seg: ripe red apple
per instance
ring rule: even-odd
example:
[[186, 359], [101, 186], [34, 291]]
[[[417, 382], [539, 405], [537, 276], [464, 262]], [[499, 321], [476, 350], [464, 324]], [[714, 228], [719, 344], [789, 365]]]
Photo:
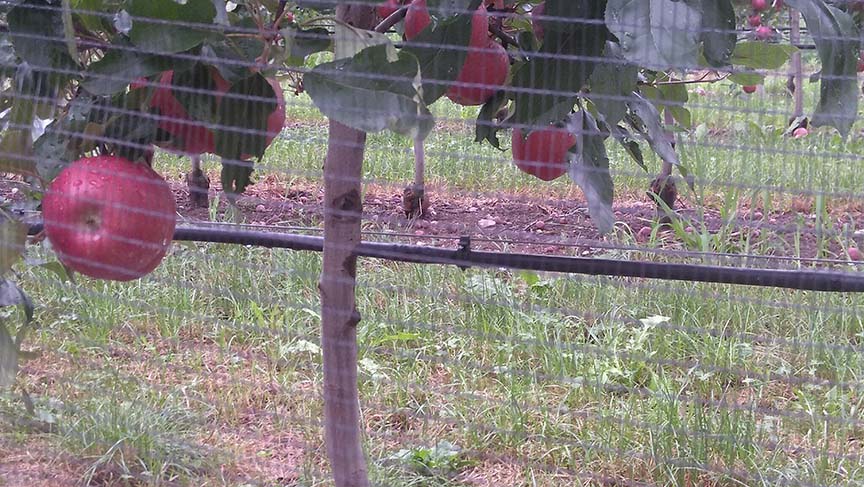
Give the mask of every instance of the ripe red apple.
[[541, 19], [534, 18], [534, 16], [543, 16], [545, 13], [545, 2], [541, 2], [535, 6], [531, 12], [532, 20], [532, 25], [533, 31], [537, 39], [542, 41], [544, 36], [544, 30], [543, 25]]
[[[174, 96], [171, 89], [173, 71], [167, 71], [161, 74], [159, 81], [160, 86], [155, 90], [150, 102], [150, 106], [159, 110], [161, 118], [158, 124], [159, 128], [170, 134], [181, 145], [176, 145], [169, 142], [158, 144], [165, 149], [194, 155], [214, 152], [215, 148], [213, 134], [203, 123], [192, 120], [182, 105]], [[211, 72], [217, 91], [224, 93], [231, 87], [220, 75], [212, 68]]]
[[565, 174], [568, 168], [568, 151], [576, 142], [576, 136], [565, 129], [552, 126], [547, 128], [532, 131], [527, 138], [523, 138], [522, 129], [514, 129], [512, 139], [512, 152], [514, 162], [519, 169], [544, 181], [551, 181]]
[[488, 39], [483, 50], [469, 50], [465, 64], [455, 82], [448, 90], [446, 94], [449, 99], [455, 103], [465, 106], [483, 105], [503, 86], [507, 79], [510, 64], [508, 55], [505, 49], [492, 39]]
[[763, 11], [764, 10], [768, 7], [768, 1], [766, 0], [751, 0], [751, 6], [754, 11], [759, 12]]
[[750, 16], [749, 15], [748, 21], [749, 25], [754, 28], [761, 26], [762, 22], [762, 19], [760, 14], [756, 13]]
[[746, 86], [742, 86], [741, 89], [744, 90], [744, 93], [748, 93], [748, 94], [752, 93], [756, 93], [756, 86], [754, 85], [748, 85]]
[[392, 14], [398, 10], [401, 4], [399, 0], [386, 0], [386, 1], [378, 5], [376, 9], [379, 17], [384, 18], [388, 17]]
[[773, 30], [769, 26], [761, 25], [755, 29], [755, 35], [758, 40], [766, 40], [771, 38], [773, 34]]
[[421, 33], [431, 22], [431, 17], [429, 13], [426, 0], [413, 0], [409, 6], [404, 21], [404, 30], [406, 39], [411, 40]]
[[448, 89], [447, 96], [453, 102], [465, 106], [482, 105], [497, 92], [506, 81], [510, 67], [509, 57], [505, 49], [488, 35], [488, 15], [485, 5], [481, 4], [472, 17], [472, 32], [465, 63], [453, 86]]
[[858, 261], [862, 260], [862, 254], [858, 248], [853, 245], [847, 248], [847, 252], [851, 260]]
[[153, 271], [163, 259], [172, 240], [176, 221], [174, 197], [167, 183], [146, 164], [130, 162], [122, 158], [109, 155], [81, 159], [66, 167], [48, 187], [42, 205], [46, 235], [62, 262], [71, 269], [94, 278], [125, 281], [139, 278]]
[[[171, 90], [171, 83], [173, 76], [173, 71], [167, 71], [161, 76], [159, 81], [160, 85], [155, 91], [150, 103], [151, 107], [158, 109], [163, 119], [158, 123], [160, 128], [171, 135], [176, 143], [168, 142], [160, 142], [160, 147], [170, 151], [193, 155], [215, 152], [214, 134], [204, 123], [193, 121], [181, 104], [174, 96]], [[281, 131], [285, 122], [285, 102], [281, 84], [274, 78], [269, 78], [268, 82], [275, 92], [277, 99], [277, 107], [268, 117], [268, 126], [266, 143], [269, 145]], [[211, 72], [218, 93], [217, 102], [221, 100], [222, 95], [230, 89], [230, 84], [219, 75], [215, 67]], [[242, 159], [248, 159], [250, 155], [244, 154]], [[131, 88], [137, 88], [134, 82]]]
[[799, 127], [794, 130], [792, 134], [794, 139], [795, 137], [796, 139], [806, 137], [809, 133], [808, 129], [803, 127]]

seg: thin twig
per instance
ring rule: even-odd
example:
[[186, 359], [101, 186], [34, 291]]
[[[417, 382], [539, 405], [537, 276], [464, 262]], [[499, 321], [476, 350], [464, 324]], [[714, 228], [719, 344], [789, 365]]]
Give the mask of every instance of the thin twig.
[[407, 5], [401, 7], [390, 15], [381, 21], [374, 29], [375, 32], [382, 33], [386, 32], [405, 17], [407, 13], [408, 7]]
[[497, 37], [503, 41], [505, 49], [508, 44], [512, 45], [518, 48], [520, 47], [517, 39], [503, 31], [499, 26], [490, 24], [489, 30]]

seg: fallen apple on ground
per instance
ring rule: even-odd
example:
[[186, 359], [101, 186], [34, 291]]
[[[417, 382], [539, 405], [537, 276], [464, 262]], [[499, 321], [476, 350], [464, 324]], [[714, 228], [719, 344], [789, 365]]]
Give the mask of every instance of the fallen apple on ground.
[[126, 281], [139, 278], [153, 271], [163, 259], [172, 240], [176, 222], [176, 207], [173, 194], [164, 179], [145, 163], [134, 163], [119, 157], [106, 155], [80, 159], [66, 167], [48, 187], [42, 205], [45, 232], [48, 239], [64, 265], [82, 274], [99, 279]]

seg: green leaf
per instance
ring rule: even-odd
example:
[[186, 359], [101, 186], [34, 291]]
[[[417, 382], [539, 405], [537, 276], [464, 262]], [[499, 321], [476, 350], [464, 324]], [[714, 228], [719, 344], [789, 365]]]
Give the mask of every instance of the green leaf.
[[502, 150], [496, 133], [501, 129], [500, 125], [495, 123], [495, 117], [506, 104], [508, 100], [504, 91], [499, 91], [489, 100], [485, 103], [479, 112], [475, 126], [475, 142], [482, 143], [484, 140], [497, 149]]
[[664, 161], [674, 165], [680, 165], [680, 161], [674, 148], [668, 139], [664, 128], [660, 118], [660, 114], [656, 107], [649, 101], [640, 95], [634, 93], [634, 100], [628, 103], [630, 111], [627, 118], [628, 123], [642, 136], [648, 141], [649, 145], [660, 158]]
[[32, 301], [28, 295], [13, 281], [3, 278], [0, 282], [0, 307], [17, 306], [21, 306], [25, 314], [26, 324], [32, 321], [34, 313], [34, 306]]
[[737, 72], [730, 75], [727, 79], [739, 85], [744, 86], [753, 86], [763, 84], [765, 79], [765, 76], [761, 74], [753, 72]]
[[109, 95], [118, 93], [126, 89], [132, 80], [144, 77], [149, 77], [167, 70], [182, 70], [189, 66], [191, 62], [179, 59], [175, 59], [154, 55], [146, 55], [129, 48], [128, 43], [114, 41], [118, 48], [108, 50], [103, 58], [89, 66], [82, 84], [90, 93], [97, 95]]
[[468, 46], [470, 35], [471, 15], [459, 15], [438, 23], [433, 29], [426, 29], [410, 43], [406, 44], [402, 50], [415, 56], [419, 64], [421, 75], [423, 100], [429, 106], [445, 94], [451, 82], [457, 79], [465, 62], [467, 50], [461, 49]]
[[0, 214], [0, 277], [9, 272], [13, 264], [19, 260], [23, 254], [27, 235], [27, 226], [21, 222]]
[[571, 112], [580, 92], [592, 74], [602, 55], [609, 34], [602, 22], [603, 14], [603, 3], [589, 0], [547, 0], [546, 5], [546, 15], [565, 19], [559, 26], [546, 32], [539, 52], [535, 54], [514, 73], [512, 84], [511, 96], [515, 101], [514, 114], [510, 121], [515, 124], [542, 126], [563, 120]]
[[605, 17], [608, 28], [618, 38], [626, 58], [632, 62], [646, 68], [659, 69], [676, 68], [681, 69], [698, 65], [699, 43], [702, 30], [702, 15], [697, 5], [700, 0], [608, 0]]
[[309, 29], [299, 29], [293, 26], [289, 26], [279, 31], [285, 41], [286, 60], [291, 60], [293, 65], [302, 65], [306, 57], [311, 54], [328, 50], [332, 43], [329, 31], [325, 28], [318, 27]]
[[[71, 4], [75, 12], [74, 15], [86, 29], [93, 33], [101, 33], [104, 29], [103, 16], [97, 15], [100, 13], [105, 13], [107, 9], [102, 0], [72, 0]], [[95, 14], [90, 14], [86, 12], [92, 12]]]
[[334, 58], [337, 60], [354, 57], [358, 53], [366, 48], [381, 45], [387, 46], [388, 50], [388, 58], [393, 58], [395, 55], [395, 47], [387, 35], [369, 30], [359, 29], [344, 23], [336, 23], [334, 33]]
[[13, 44], [7, 32], [0, 32], [0, 77], [7, 78], [13, 76], [18, 63]]
[[220, 176], [223, 189], [227, 194], [233, 194], [237, 195], [242, 194], [251, 183], [251, 176], [253, 172], [253, 168], [252, 163], [238, 160], [229, 160], [223, 158], [221, 172]]
[[588, 112], [584, 110], [574, 116], [581, 118], [581, 130], [577, 130], [577, 142], [569, 169], [570, 178], [582, 189], [587, 201], [590, 217], [600, 233], [605, 234], [612, 230], [614, 226], [614, 215], [612, 209], [612, 205], [614, 194], [614, 185], [609, 170], [609, 160], [606, 152], [603, 135], [600, 131], [597, 122]]
[[395, 58], [390, 58], [391, 48], [386, 45], [378, 45], [365, 49], [351, 58], [320, 64], [304, 76], [304, 87], [319, 110], [326, 116], [359, 130], [370, 132], [378, 132], [386, 129], [415, 138], [424, 138], [431, 131], [433, 124], [432, 116], [420, 98], [417, 88], [419, 69], [417, 59], [403, 50], [398, 52]]
[[31, 134], [31, 130], [34, 117], [34, 104], [32, 98], [26, 97], [19, 91], [14, 94], [15, 98], [9, 116], [9, 123], [0, 141], [0, 172], [8, 172], [26, 175], [36, 175], [36, 165], [32, 156], [33, 150]]
[[775, 70], [780, 68], [789, 61], [790, 57], [797, 49], [794, 45], [772, 44], [764, 42], [742, 42], [737, 44], [730, 61], [734, 66], [742, 66], [757, 69]]
[[591, 89], [590, 98], [601, 116], [601, 120], [611, 126], [615, 125], [625, 117], [627, 109], [626, 102], [632, 92], [636, 90], [637, 82], [638, 68], [626, 61], [619, 45], [611, 41], [607, 41], [605, 50], [604, 61], [597, 65], [592, 74], [589, 82]]
[[625, 128], [619, 125], [611, 127], [610, 132], [612, 136], [624, 149], [634, 162], [647, 172], [648, 169], [644, 161], [643, 153], [639, 144]]
[[685, 107], [681, 105], [668, 105], [664, 108], [668, 110], [681, 127], [687, 129], [691, 128], [692, 124], [692, 115], [690, 111]]
[[216, 82], [209, 66], [197, 62], [191, 69], [181, 71], [175, 70], [172, 76], [171, 84], [172, 94], [178, 101], [192, 120], [209, 123], [215, 123], [219, 102]]
[[728, 66], [737, 42], [736, 30], [736, 16], [734, 8], [730, 0], [702, 0], [702, 30], [701, 39], [703, 43], [703, 54], [708, 64], [714, 67], [721, 67]]
[[[186, 51], [199, 45], [216, 32], [210, 26], [214, 21], [216, 12], [211, 0], [187, 0], [183, 5], [173, 0], [132, 0], [128, 13], [133, 17], [133, 24], [129, 34], [131, 41], [137, 46], [150, 52], [170, 54]], [[196, 28], [195, 24], [201, 24], [202, 28]]]
[[272, 86], [259, 72], [236, 83], [225, 93], [218, 108], [217, 127], [214, 131], [215, 147], [216, 153], [224, 158], [239, 160], [249, 157], [262, 157], [267, 147], [268, 118], [277, 107], [277, 98]]
[[71, 0], [62, 0], [62, 12], [61, 16], [63, 25], [64, 38], [69, 55], [74, 60], [78, 58], [77, 40], [73, 20]]
[[9, 388], [15, 383], [18, 367], [18, 350], [11, 336], [4, 323], [0, 320], [0, 388]]
[[76, 63], [70, 55], [64, 37], [58, 34], [65, 31], [61, 10], [40, 0], [32, 0], [21, 4], [11, 9], [7, 16], [8, 26], [16, 54], [23, 60], [30, 64], [34, 70], [76, 70]]
[[849, 132], [857, 116], [858, 102], [857, 75], [857, 64], [859, 57], [859, 31], [851, 15], [820, 0], [788, 0], [789, 6], [800, 11], [815, 42], [822, 66], [819, 102], [812, 119], [813, 126], [833, 126], [845, 137]]

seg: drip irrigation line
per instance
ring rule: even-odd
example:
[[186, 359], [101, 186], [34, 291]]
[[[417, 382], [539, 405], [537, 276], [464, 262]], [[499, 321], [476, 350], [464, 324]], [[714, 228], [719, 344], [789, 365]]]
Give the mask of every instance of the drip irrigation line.
[[[355, 253], [358, 257], [368, 257], [394, 261], [424, 264], [452, 265], [465, 269], [470, 267], [499, 268], [600, 276], [638, 278], [743, 285], [829, 292], [864, 292], [864, 275], [838, 272], [766, 269], [626, 260], [481, 251], [472, 250], [470, 237], [462, 237], [456, 250], [414, 245], [371, 242], [363, 242], [356, 246]], [[242, 245], [319, 252], [323, 251], [324, 238], [314, 236], [243, 230], [232, 230], [192, 226], [180, 226], [175, 229], [174, 240]], [[34, 236], [42, 230], [41, 223], [30, 224], [29, 233]]]

